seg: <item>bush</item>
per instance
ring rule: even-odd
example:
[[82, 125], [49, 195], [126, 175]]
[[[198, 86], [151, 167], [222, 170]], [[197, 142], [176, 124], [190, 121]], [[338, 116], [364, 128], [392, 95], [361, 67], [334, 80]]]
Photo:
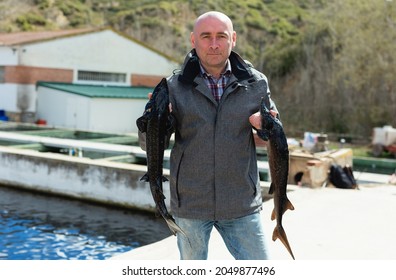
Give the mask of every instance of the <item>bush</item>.
[[28, 13], [17, 17], [15, 21], [19, 28], [24, 31], [30, 31], [36, 29], [33, 27], [38, 26], [46, 26], [47, 24], [47, 20], [41, 15], [33, 13]]

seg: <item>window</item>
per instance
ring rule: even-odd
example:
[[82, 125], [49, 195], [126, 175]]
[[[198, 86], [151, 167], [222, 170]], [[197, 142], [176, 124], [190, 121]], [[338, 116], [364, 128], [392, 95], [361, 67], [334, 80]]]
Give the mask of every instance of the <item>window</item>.
[[121, 83], [126, 83], [126, 74], [124, 73], [115, 73], [103, 72], [85, 71], [79, 70], [77, 76], [77, 80], [80, 81], [87, 81], [100, 82]]

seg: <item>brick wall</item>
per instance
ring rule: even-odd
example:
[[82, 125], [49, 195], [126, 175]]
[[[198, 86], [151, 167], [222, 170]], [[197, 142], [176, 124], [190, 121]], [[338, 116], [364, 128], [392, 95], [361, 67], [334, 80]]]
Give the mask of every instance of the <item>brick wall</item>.
[[160, 82], [163, 77], [162, 76], [146, 75], [136, 74], [132, 74], [131, 77], [131, 85], [136, 86], [143, 86], [154, 87]]
[[71, 83], [73, 80], [73, 70], [64, 69], [44, 68], [40, 67], [22, 66], [4, 66], [4, 76], [3, 83], [30, 84], [36, 84], [37, 81], [41, 81], [62, 82]]
[[[27, 84], [36, 84], [37, 81], [43, 81], [58, 82], [73, 83], [73, 70], [65, 69], [45, 68], [41, 67], [23, 66], [3, 66], [3, 78], [0, 82], [4, 83]], [[154, 87], [160, 82], [163, 77], [162, 76], [148, 75], [136, 74], [132, 74], [130, 78], [130, 84], [134, 86], [143, 86]]]

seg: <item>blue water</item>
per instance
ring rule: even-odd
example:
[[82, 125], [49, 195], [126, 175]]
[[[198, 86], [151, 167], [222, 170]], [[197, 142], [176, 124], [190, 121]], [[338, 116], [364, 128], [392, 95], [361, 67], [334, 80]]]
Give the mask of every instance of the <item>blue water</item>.
[[141, 213], [105, 207], [72, 200], [0, 187], [0, 260], [100, 260], [107, 259], [113, 256], [162, 239], [170, 235], [169, 229], [162, 219], [156, 218], [154, 214]]

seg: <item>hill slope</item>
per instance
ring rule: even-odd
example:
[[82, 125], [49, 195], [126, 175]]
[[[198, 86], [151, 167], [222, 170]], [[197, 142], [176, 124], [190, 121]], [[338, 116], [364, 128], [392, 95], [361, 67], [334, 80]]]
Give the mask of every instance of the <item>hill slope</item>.
[[60, 29], [93, 26], [110, 26], [148, 44], [181, 62], [190, 48], [189, 35], [195, 18], [201, 13], [211, 10], [218, 10], [230, 15], [238, 35], [236, 51], [253, 63], [256, 68], [264, 72], [269, 78], [273, 96], [282, 114], [282, 118], [289, 133], [301, 135], [303, 131], [313, 131], [364, 136], [369, 138], [373, 127], [387, 124], [396, 126], [396, 79], [396, 1], [390, 0], [281, 0], [181, 0], [169, 1], [147, 0], [136, 1], [128, 0], [0, 0], [0, 32], [11, 32], [25, 30]]

